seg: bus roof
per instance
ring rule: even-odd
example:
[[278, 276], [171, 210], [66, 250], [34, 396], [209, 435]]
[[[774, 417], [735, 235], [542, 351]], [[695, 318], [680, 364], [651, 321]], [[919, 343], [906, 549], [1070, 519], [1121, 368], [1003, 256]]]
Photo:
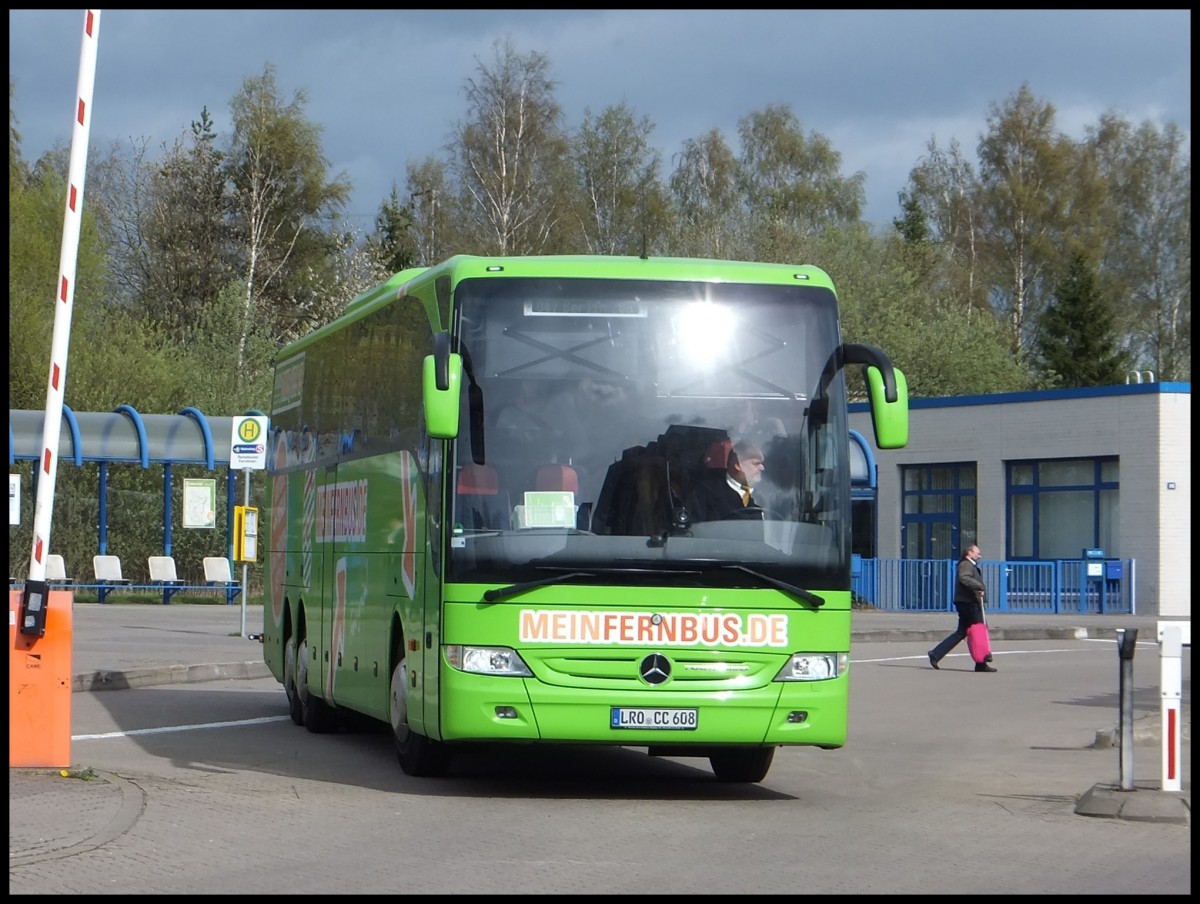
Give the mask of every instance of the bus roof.
[[430, 270], [438, 272], [453, 272], [456, 280], [475, 276], [524, 277], [581, 277], [764, 283], [791, 283], [798, 280], [833, 288], [829, 275], [816, 266], [723, 260], [702, 258], [614, 256], [610, 255], [564, 255], [498, 256], [456, 255]]
[[456, 255], [434, 266], [405, 269], [353, 299], [338, 318], [281, 350], [279, 360], [284, 359], [312, 343], [318, 337], [338, 330], [344, 325], [398, 298], [404, 287], [415, 280], [427, 282], [449, 274], [453, 284], [472, 278], [568, 278], [627, 279], [788, 285], [799, 282], [836, 291], [828, 274], [817, 266], [698, 258], [595, 255], [550, 255], [504, 256]]

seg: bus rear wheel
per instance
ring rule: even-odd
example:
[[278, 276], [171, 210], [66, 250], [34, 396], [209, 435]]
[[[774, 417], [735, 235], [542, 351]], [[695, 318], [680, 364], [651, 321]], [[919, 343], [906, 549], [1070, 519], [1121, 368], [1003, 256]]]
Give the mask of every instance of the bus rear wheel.
[[326, 733], [334, 731], [338, 724], [337, 713], [326, 701], [311, 692], [308, 686], [309, 663], [307, 643], [306, 639], [302, 639], [296, 650], [296, 664], [295, 683], [302, 724], [312, 733]]
[[712, 752], [709, 757], [711, 766], [718, 781], [732, 783], [760, 783], [766, 776], [772, 763], [776, 748], [772, 747], [732, 748]]
[[303, 715], [300, 704], [299, 695], [296, 683], [296, 649], [295, 636], [290, 636], [285, 644], [283, 665], [284, 673], [284, 688], [288, 703], [289, 714], [293, 723], [299, 726], [304, 724]]
[[416, 777], [436, 777], [445, 775], [450, 764], [450, 752], [446, 746], [410, 729], [408, 718], [408, 673], [406, 659], [402, 657], [396, 664], [391, 675], [389, 714], [399, 765], [405, 774]]

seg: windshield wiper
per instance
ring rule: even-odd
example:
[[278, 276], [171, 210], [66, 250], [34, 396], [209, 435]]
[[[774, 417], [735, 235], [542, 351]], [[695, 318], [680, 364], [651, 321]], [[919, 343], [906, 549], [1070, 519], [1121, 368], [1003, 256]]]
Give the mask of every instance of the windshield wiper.
[[795, 597], [805, 601], [818, 608], [824, 605], [824, 599], [809, 591], [740, 564], [729, 564], [721, 567], [727, 569], [738, 570], [748, 574]]
[[539, 587], [561, 583], [576, 578], [594, 578], [595, 574], [588, 572], [572, 572], [564, 574], [556, 575], [533, 581], [515, 584], [504, 587], [489, 589], [483, 593], [483, 602], [495, 602], [508, 597], [514, 596]]
[[[504, 587], [491, 589], [484, 592], [483, 601], [493, 602], [522, 593], [529, 590], [564, 582], [577, 578], [586, 578], [595, 579], [602, 575], [700, 575], [700, 571], [692, 569], [682, 569], [658, 567], [614, 566], [604, 566], [588, 571], [574, 571], [532, 581], [515, 584]], [[537, 565], [539, 569], [556, 567], [547, 565]]]

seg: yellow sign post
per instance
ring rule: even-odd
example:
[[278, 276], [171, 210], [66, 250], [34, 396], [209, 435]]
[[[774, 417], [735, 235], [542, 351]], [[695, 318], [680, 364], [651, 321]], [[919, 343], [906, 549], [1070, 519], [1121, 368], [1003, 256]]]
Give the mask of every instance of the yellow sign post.
[[257, 549], [258, 519], [258, 508], [245, 505], [236, 505], [234, 509], [234, 561], [242, 563], [254, 563], [258, 562]]

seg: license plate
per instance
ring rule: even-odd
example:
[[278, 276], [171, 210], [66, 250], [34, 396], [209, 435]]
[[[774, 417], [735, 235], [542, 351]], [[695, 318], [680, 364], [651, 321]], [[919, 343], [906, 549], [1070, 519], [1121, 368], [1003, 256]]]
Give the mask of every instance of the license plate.
[[611, 710], [610, 727], [614, 729], [692, 730], [698, 727], [698, 711], [694, 709], [640, 708], [614, 707]]

